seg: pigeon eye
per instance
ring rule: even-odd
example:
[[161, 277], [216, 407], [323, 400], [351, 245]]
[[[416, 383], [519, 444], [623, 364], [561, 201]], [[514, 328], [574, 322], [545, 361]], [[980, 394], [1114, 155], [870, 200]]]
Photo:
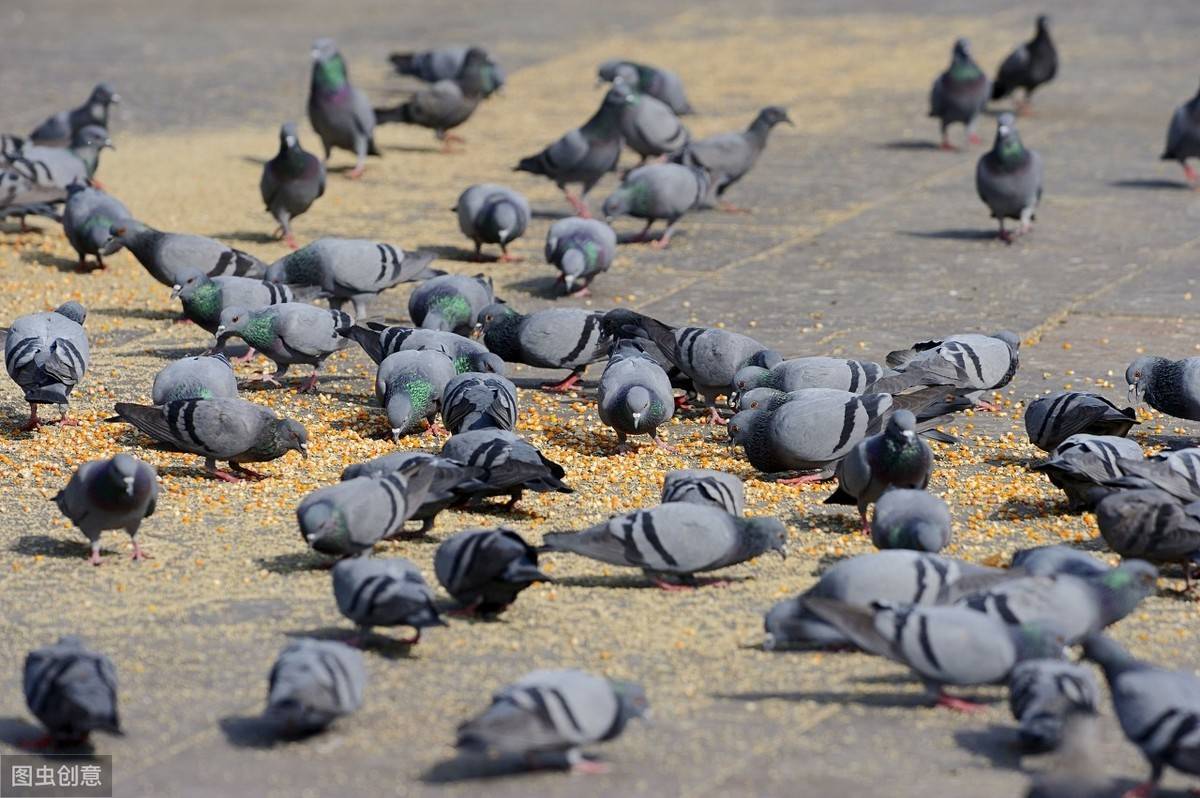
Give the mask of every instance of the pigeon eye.
[[757, 401], [752, 401], [750, 405], [751, 409], [757, 408], [759, 403]]

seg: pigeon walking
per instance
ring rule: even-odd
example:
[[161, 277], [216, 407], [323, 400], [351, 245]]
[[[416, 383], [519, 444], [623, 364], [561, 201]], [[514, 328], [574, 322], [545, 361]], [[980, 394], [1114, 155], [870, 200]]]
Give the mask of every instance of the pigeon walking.
[[87, 648], [79, 637], [71, 635], [60, 638], [56, 644], [29, 652], [25, 658], [23, 672], [23, 690], [29, 710], [47, 730], [47, 737], [29, 747], [82, 745], [87, 742], [91, 732], [100, 731], [115, 735], [123, 735], [118, 714], [116, 671], [110, 659], [105, 655]]
[[1050, 36], [1048, 15], [1039, 15], [1036, 21], [1036, 33], [1033, 39], [1019, 46], [1009, 54], [1000, 66], [995, 80], [992, 86], [991, 99], [996, 100], [1004, 98], [1019, 88], [1023, 90], [1023, 96], [1017, 105], [1017, 113], [1024, 113], [1028, 110], [1034, 91], [1040, 86], [1052, 80], [1057, 73], [1058, 59], [1056, 48]]
[[505, 368], [502, 359], [488, 351], [483, 344], [455, 333], [445, 331], [386, 325], [374, 321], [338, 329], [339, 334], [359, 344], [370, 358], [378, 364], [389, 355], [399, 351], [424, 349], [442, 352], [452, 359], [457, 373], [475, 372], [503, 374]]
[[931, 91], [929, 116], [939, 119], [941, 131], [941, 149], [946, 150], [955, 150], [948, 137], [948, 126], [959, 122], [965, 126], [969, 144], [980, 144], [981, 140], [975, 133], [975, 121], [985, 107], [991, 93], [990, 81], [976, 63], [971, 55], [969, 42], [965, 39], [957, 39], [953, 50], [951, 64], [934, 82]]
[[423, 628], [444, 625], [434, 603], [434, 596], [418, 568], [409, 560], [402, 558], [375, 559], [364, 557], [354, 557], [339, 561], [332, 569], [333, 592], [339, 611], [356, 624], [358, 636], [353, 644], [366, 640], [374, 626], [407, 626], [415, 629], [414, 637], [399, 641], [407, 645], [414, 645], [419, 641]]
[[195, 270], [210, 276], [234, 276], [263, 278], [267, 265], [250, 254], [204, 236], [163, 232], [133, 220], [122, 220], [110, 229], [110, 237], [101, 254], [110, 255], [124, 247], [128, 249], [154, 279], [170, 288], [181, 283], [188, 272]]
[[219, 275], [210, 277], [195, 269], [181, 270], [181, 282], [172, 287], [171, 298], [177, 298], [181, 301], [183, 317], [209, 333], [215, 334], [221, 323], [221, 314], [227, 308], [241, 308], [259, 310], [271, 306], [299, 300], [291, 286], [275, 284], [252, 278]]
[[890, 487], [924, 490], [928, 484], [932, 470], [933, 456], [930, 447], [916, 434], [916, 418], [909, 410], [900, 409], [893, 414], [882, 433], [865, 439], [856, 445], [837, 466], [838, 490], [824, 502], [828, 504], [857, 504], [864, 532], [870, 532], [866, 509]]
[[43, 423], [38, 416], [38, 405], [51, 404], [59, 406], [62, 412], [59, 424], [76, 424], [68, 416], [68, 400], [73, 389], [83, 378], [90, 364], [88, 340], [83, 325], [86, 315], [85, 307], [71, 300], [51, 312], [35, 313], [17, 318], [4, 335], [6, 368], [9, 375], [22, 390], [30, 409], [30, 419], [20, 428], [25, 431], [31, 430]]
[[1145, 402], [1153, 408], [1170, 416], [1191, 420], [1200, 420], [1200, 357], [1190, 357], [1175, 361], [1166, 358], [1146, 355], [1138, 358], [1127, 367], [1126, 376], [1131, 401]]
[[159, 406], [175, 401], [194, 399], [238, 398], [238, 389], [235, 374], [227, 357], [223, 354], [218, 354], [187, 357], [170, 363], [157, 373], [153, 382], [151, 394], [153, 404]]
[[658, 438], [658, 427], [668, 422], [674, 414], [674, 400], [670, 380], [659, 364], [649, 357], [633, 341], [624, 341], [614, 349], [598, 384], [597, 405], [601, 421], [616, 431], [619, 449], [625, 449], [627, 435], [647, 434], [656, 446], [674, 451]]
[[499, 615], [515, 601], [519, 593], [535, 582], [551, 582], [551, 578], [538, 569], [538, 553], [515, 531], [505, 526], [493, 529], [476, 529], [459, 532], [446, 539], [438, 548], [434, 557], [434, 568], [439, 583], [468, 613], [488, 617]]
[[552, 308], [525, 314], [502, 302], [485, 307], [479, 314], [479, 329], [487, 349], [507, 362], [552, 369], [570, 369], [570, 374], [560, 382], [543, 386], [547, 391], [568, 391], [582, 376], [588, 365], [607, 357], [613, 342], [601, 327], [602, 313], [578, 308]]
[[535, 447], [516, 433], [507, 430], [479, 429], [461, 432], [450, 437], [442, 447], [441, 456], [480, 471], [462, 498], [475, 502], [493, 496], [510, 496], [507, 506], [510, 510], [521, 498], [524, 491], [572, 493], [573, 489], [563, 482], [565, 472], [562, 466], [548, 459]]
[[260, 182], [260, 192], [267, 211], [274, 217], [279, 226], [276, 235], [282, 238], [289, 247], [295, 249], [297, 245], [291, 231], [290, 222], [307, 211], [317, 199], [324, 194], [326, 181], [325, 165], [322, 161], [301, 147], [295, 123], [288, 122], [281, 127], [279, 150], [275, 157], [265, 164]]
[[745, 131], [721, 134], [689, 143], [682, 149], [671, 157], [674, 162], [704, 170], [710, 175], [710, 192], [705, 201], [706, 206], [716, 203], [723, 210], [729, 212], [749, 212], [722, 200], [725, 192], [750, 172], [766, 147], [769, 135], [775, 126], [782, 123], [794, 126], [786, 110], [779, 106], [768, 106], [761, 110]]
[[465, 55], [461, 68], [454, 76], [439, 80], [413, 94], [408, 100], [392, 108], [375, 108], [374, 113], [379, 123], [397, 122], [421, 126], [433, 130], [437, 139], [443, 143], [443, 152], [452, 152], [450, 144], [464, 140], [450, 131], [466, 122], [473, 114], [483, 99], [496, 91], [502, 82], [486, 52], [479, 48], [471, 48]]
[[474, 260], [482, 260], [481, 248], [484, 243], [499, 245], [502, 253], [500, 262], [522, 260], [509, 255], [507, 245], [524, 235], [531, 216], [530, 206], [524, 196], [507, 187], [495, 184], [486, 183], [471, 186], [460, 195], [453, 210], [457, 215], [460, 230], [474, 243]]
[[425, 350], [404, 350], [388, 356], [378, 366], [375, 385], [376, 397], [386, 412], [393, 441], [398, 442], [400, 438], [416, 430], [422, 421], [428, 421], [431, 431], [442, 406], [442, 397], [447, 384], [456, 374], [453, 361], [441, 352]]
[[458, 77], [462, 71], [468, 55], [473, 50], [480, 50], [484, 52], [491, 70], [494, 84], [486, 96], [500, 90], [505, 82], [506, 76], [503, 69], [483, 47], [448, 46], [413, 52], [395, 52], [389, 55], [389, 60], [398, 74], [411, 76], [428, 83], [432, 83]]
[[456, 274], [445, 274], [427, 280], [413, 290], [408, 299], [408, 312], [414, 323], [421, 328], [452, 332], [462, 335], [470, 335], [474, 330], [482, 311], [496, 301], [491, 278], [481, 274], [472, 277]]
[[368, 552], [381, 540], [403, 536], [405, 524], [421, 505], [435, 474], [420, 461], [414, 460], [396, 470], [381, 474], [355, 477], [320, 488], [306, 495], [297, 506], [296, 515], [302, 537], [315, 552], [335, 557], [350, 557]]
[[681, 151], [690, 141], [690, 133], [669, 105], [650, 95], [638, 92], [634, 87], [618, 79], [615, 86], [617, 90], [627, 95], [619, 120], [621, 133], [627, 145], [641, 157], [639, 164]]
[[274, 362], [277, 370], [271, 375], [265, 370], [261, 377], [262, 382], [282, 387], [278, 380], [294, 364], [313, 365], [313, 372], [300, 389], [301, 393], [315, 391], [321, 366], [326, 358], [349, 343], [335, 331], [352, 323], [352, 319], [342, 311], [321, 309], [304, 303], [289, 302], [252, 310], [241, 307], [227, 307], [221, 313], [216, 333], [216, 346], [222, 349], [230, 337], [237, 336]]
[[321, 38], [314, 42], [312, 50], [313, 67], [308, 105], [308, 113], [311, 124], [322, 141], [327, 162], [333, 148], [345, 149], [355, 154], [357, 164], [349, 174], [350, 178], [357, 179], [364, 173], [367, 155], [379, 156], [373, 137], [377, 118], [364, 92], [350, 84], [346, 62], [331, 38]]
[[1092, 393], [1069, 391], [1041, 397], [1029, 403], [1024, 414], [1025, 427], [1031, 443], [1044, 451], [1051, 452], [1066, 439], [1078, 433], [1105, 436], [1125, 437], [1131, 428], [1138, 423], [1134, 409], [1130, 407], [1121, 409], [1105, 398]]
[[67, 187], [67, 198], [63, 208], [62, 221], [64, 233], [79, 257], [78, 271], [87, 271], [87, 256], [95, 256], [96, 268], [105, 269], [102, 251], [110, 238], [109, 231], [114, 224], [131, 216], [129, 210], [116, 198], [100, 190], [81, 183], [73, 183]]
[[1062, 741], [1065, 725], [1070, 717], [1077, 713], [1098, 715], [1099, 693], [1091, 669], [1083, 665], [1055, 659], [1032, 659], [1020, 663], [1013, 669], [1009, 682], [1009, 706], [1013, 716], [1020, 725], [1018, 737], [1026, 751], [1041, 753], [1057, 749]]
[[556, 221], [549, 229], [545, 246], [545, 257], [548, 263], [555, 266], [560, 273], [558, 280], [566, 295], [581, 297], [590, 296], [589, 286], [596, 277], [610, 268], [616, 256], [617, 238], [615, 231], [607, 224], [598, 220], [575, 217], [569, 217]]
[[1078, 434], [1069, 438], [1057, 447], [1047, 460], [1030, 466], [1030, 470], [1045, 473], [1052, 483], [1066, 493], [1069, 509], [1073, 512], [1092, 510], [1098, 502], [1115, 489], [1109, 482], [1124, 476], [1123, 461], [1142, 459], [1142, 450], [1135, 441], [1121, 437]]
[[1179, 162], [1184, 171], [1186, 180], [1194, 187], [1200, 184], [1200, 178], [1193, 167], [1186, 162], [1190, 158], [1200, 158], [1200, 90], [1194, 97], [1175, 110], [1168, 129], [1166, 146], [1162, 155], [1162, 160], [1173, 160]]
[[95, 566], [101, 565], [100, 548], [101, 533], [108, 529], [122, 529], [129, 534], [132, 544], [132, 560], [141, 560], [146, 558], [136, 537], [142, 521], [154, 513], [158, 494], [157, 473], [153, 467], [127, 454], [121, 453], [110, 459], [93, 460], [80, 465], [66, 485], [53, 498], [60, 511], [89, 539], [91, 548], [89, 563]]
[[601, 81], [614, 82], [619, 79], [639, 92], [651, 96], [668, 105], [675, 114], [682, 116], [695, 113], [685, 94], [681, 78], [674, 71], [621, 59], [612, 59], [601, 64], [598, 69], [598, 76]]
[[707, 469], [684, 469], [667, 472], [664, 477], [661, 499], [661, 503], [678, 502], [687, 502], [718, 507], [735, 516], [742, 516], [745, 504], [744, 487], [742, 480], [733, 474]]
[[516, 386], [504, 376], [497, 374], [466, 372], [453, 377], [445, 386], [442, 397], [441, 410], [444, 426], [453, 434], [474, 429], [491, 429], [514, 430], [517, 422], [518, 398]]
[[361, 706], [366, 682], [366, 671], [361, 652], [340, 642], [301, 638], [289, 643], [281, 652], [270, 671], [265, 719], [276, 725], [284, 736], [305, 736], [323, 730], [339, 717], [353, 713]]
[[[979, 197], [987, 206], [999, 225], [999, 239], [1011, 244], [1016, 237], [1030, 232], [1043, 191], [1043, 160], [1037, 151], [1025, 148], [1016, 129], [1014, 116], [1006, 113], [1000, 116], [993, 148], [978, 160], [976, 172], [976, 187]], [[1019, 228], [1015, 234], [1005, 229], [1005, 219], [1019, 220]]]
[[946, 503], [940, 498], [921, 489], [905, 488], [894, 488], [884, 491], [877, 500], [870, 524], [870, 531], [874, 544], [881, 549], [907, 549], [936, 553], [948, 545], [951, 535], [951, 516]]
[[661, 235], [650, 243], [655, 248], [664, 248], [669, 245], [676, 224], [686, 213], [700, 206], [708, 195], [710, 180], [709, 175], [703, 170], [674, 163], [658, 163], [639, 167], [629, 172], [615, 192], [604, 201], [603, 211], [608, 221], [622, 214], [646, 220], [646, 224], [634, 240], [639, 242], [646, 241], [650, 230], [656, 220], [663, 219], [668, 224]]
[[66, 147], [70, 145], [75, 134], [86, 126], [97, 126], [108, 129], [110, 105], [120, 103], [120, 97], [108, 83], [101, 83], [96, 85], [86, 101], [76, 108], [58, 113], [47, 118], [30, 133], [29, 139], [33, 144], [52, 147]]

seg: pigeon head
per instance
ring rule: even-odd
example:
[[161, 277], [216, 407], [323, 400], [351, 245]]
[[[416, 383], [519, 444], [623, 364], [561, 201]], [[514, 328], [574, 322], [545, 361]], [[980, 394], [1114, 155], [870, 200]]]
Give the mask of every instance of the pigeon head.
[[784, 123], [794, 127], [794, 123], [790, 118], [786, 109], [780, 106], [768, 106], [761, 110], [756, 118], [755, 122], [764, 126], [769, 129], [779, 124]]
[[913, 413], [905, 408], [896, 411], [888, 422], [886, 430], [887, 437], [894, 440], [902, 440], [906, 443], [916, 439], [916, 419]]
[[299, 139], [296, 125], [292, 122], [286, 122], [281, 126], [280, 133], [280, 152], [288, 151], [299, 147]]
[[54, 312], [71, 320], [80, 325], [84, 323], [87, 313], [85, 307], [77, 301], [69, 301], [56, 308]]
[[149, 227], [133, 219], [121, 219], [112, 224], [109, 229], [109, 239], [101, 249], [101, 254], [106, 256], [114, 254], [122, 248], [128, 246], [142, 235], [152, 231]]
[[304, 539], [315, 551], [336, 556], [344, 553], [349, 543], [349, 534], [346, 520], [340, 509], [327, 500], [302, 503], [297, 510], [297, 519]]
[[232, 336], [244, 332], [254, 316], [251, 311], [243, 307], [234, 306], [225, 308], [221, 312], [216, 332], [219, 343]]
[[89, 98], [89, 104], [100, 104], [104, 106], [120, 103], [120, 97], [109, 83], [103, 82], [95, 86]]
[[311, 86], [314, 91], [325, 96], [336, 96], [348, 88], [348, 73], [346, 65], [333, 40], [328, 38], [321, 38], [314, 41], [311, 53], [313, 60], [313, 65]]
[[1166, 362], [1164, 358], [1152, 356], [1141, 356], [1131, 363], [1127, 369], [1125, 377], [1128, 385], [1129, 400], [1136, 403], [1140, 403], [1149, 391], [1154, 371], [1161, 363]]
[[760, 387], [770, 387], [770, 370], [761, 366], [753, 365], [746, 365], [737, 371], [731, 385], [733, 392], [730, 397], [731, 404], [736, 404], [737, 396], [747, 391]]
[[618, 716], [616, 722], [605, 739], [610, 739], [616, 736], [631, 718], [649, 718], [649, 703], [644, 688], [640, 685], [632, 682], [619, 680], [608, 680], [619, 702]]
[[282, 455], [288, 451], [297, 451], [303, 459], [307, 459], [309, 450], [308, 436], [306, 429], [301, 423], [287, 418], [278, 420], [275, 426], [275, 433], [274, 437], [276, 450]]
[[1002, 163], [1011, 163], [1021, 161], [1025, 155], [1025, 151], [1016, 127], [1015, 118], [1012, 113], [1002, 113], [998, 119], [997, 132], [992, 152]]
[[1040, 14], [1036, 20], [1036, 28], [1039, 35], [1044, 35], [1049, 33], [1049, 27], [1051, 23], [1051, 17], [1045, 14]]
[[782, 559], [787, 559], [787, 529], [778, 518], [770, 516], [743, 518], [737, 520], [742, 529], [744, 540], [743, 546], [746, 551], [755, 555], [773, 551], [779, 554]]
[[502, 325], [507, 321], [521, 316], [514, 308], [502, 302], [496, 302], [486, 306], [479, 314], [475, 332], [481, 332], [485, 334], [490, 330]]
[[171, 299], [179, 298], [190, 300], [199, 288], [213, 282], [207, 275], [197, 269], [185, 269], [179, 276], [179, 281], [172, 287]]
[[588, 267], [587, 257], [584, 251], [578, 247], [570, 247], [563, 252], [559, 258], [558, 264], [562, 272], [566, 290], [569, 294], [576, 285], [582, 283]]
[[133, 497], [138, 467], [138, 461], [130, 455], [123, 453], [118, 453], [109, 462], [107, 474], [112, 487], [128, 496]]
[[90, 124], [82, 127], [74, 132], [72, 139], [72, 148], [77, 150], [88, 148], [100, 149], [105, 148], [115, 148], [106, 129], [99, 125]]
[[500, 195], [487, 203], [482, 210], [479, 226], [481, 232], [489, 239], [493, 239], [499, 243], [506, 244], [520, 236], [526, 224], [523, 211], [516, 203], [506, 196]]
[[611, 109], [618, 110], [636, 104], [639, 100], [639, 96], [633, 84], [618, 77], [605, 95], [602, 106]]
[[741, 393], [736, 400], [736, 406], [739, 411], [752, 410], [762, 408], [766, 410], [774, 410], [786, 400], [786, 393], [779, 389], [768, 387], [757, 387]]
[[1019, 352], [1021, 344], [1021, 339], [1016, 333], [1006, 330], [995, 333], [990, 336], [1006, 343], [1013, 352]]
[[499, 90], [504, 82], [504, 76], [485, 50], [478, 47], [471, 47], [466, 53], [461, 67], [456, 77], [466, 94], [470, 95], [477, 94], [489, 96]]
[[650, 422], [654, 421], [652, 410], [653, 398], [651, 394], [643, 385], [633, 385], [625, 393], [622, 403], [622, 412], [632, 424], [634, 430], [640, 430], [643, 421]]
[[627, 82], [631, 82], [636, 80], [637, 72], [633, 66], [627, 62], [620, 59], [611, 59], [600, 64], [598, 71], [598, 78], [600, 82], [611, 82], [619, 78], [623, 79]]
[[335, 41], [331, 38], [325, 37], [315, 39], [312, 45], [311, 54], [313, 61], [322, 63], [331, 60], [339, 55]]
[[398, 443], [401, 437], [415, 430], [424, 415], [415, 411], [414, 404], [409, 394], [401, 389], [388, 394], [385, 403], [385, 408], [393, 441]]
[[1090, 580], [1091, 584], [1100, 591], [1101, 606], [1104, 616], [1105, 626], [1123, 618], [1133, 611], [1142, 600], [1154, 592], [1157, 584], [1158, 574], [1157, 568], [1146, 561], [1133, 559], [1122, 561], [1119, 566]]

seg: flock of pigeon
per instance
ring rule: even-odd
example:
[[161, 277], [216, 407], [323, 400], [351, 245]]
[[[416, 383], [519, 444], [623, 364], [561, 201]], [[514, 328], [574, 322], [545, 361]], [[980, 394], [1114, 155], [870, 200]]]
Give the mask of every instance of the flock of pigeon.
[[[366, 675], [360, 650], [374, 626], [410, 626], [413, 642], [447, 615], [414, 563], [368, 556], [381, 541], [429, 533], [441, 511], [506, 497], [511, 508], [528, 491], [571, 493], [564, 471], [516, 431], [519, 395], [505, 364], [564, 370], [568, 376], [545, 389], [569, 391], [591, 363], [605, 362], [594, 402], [623, 449], [639, 434], [664, 447], [657, 429], [701, 401], [754, 468], [794, 483], [838, 479], [828, 503], [854, 505], [879, 551], [836, 562], [808, 592], [775, 605], [765, 616], [768, 649], [850, 647], [905, 663], [943, 706], [966, 711], [976, 707], [945, 688], [1006, 682], [1022, 739], [1033, 751], [1056, 749], [1078, 718], [1097, 713], [1098, 690], [1090, 668], [1065, 656], [1071, 645], [1104, 669], [1121, 726], [1151, 764], [1151, 780], [1130, 794], [1150, 796], [1166, 766], [1200, 775], [1200, 679], [1134, 659], [1101, 633], [1154, 591], [1158, 564], [1179, 564], [1188, 583], [1200, 549], [1200, 448], [1148, 456], [1127, 436], [1138, 417], [1097, 395], [1072, 391], [1032, 401], [1024, 416], [1030, 440], [1051, 456], [1035, 467], [1066, 493], [1071, 511], [1095, 511], [1104, 541], [1125, 559], [1116, 568], [1087, 553], [1059, 546], [1024, 550], [1007, 570], [979, 566], [937, 554], [951, 540], [951, 513], [927, 487], [936, 459], [925, 438], [956, 445], [938, 426], [964, 409], [992, 410], [987, 397], [1014, 379], [1021, 340], [1013, 333], [949, 335], [892, 352], [884, 364], [820, 356], [788, 358], [746, 335], [718, 327], [675, 327], [632, 310], [559, 307], [523, 314], [496, 297], [490, 279], [440, 272], [429, 255], [376, 241], [321, 238], [271, 264], [203, 236], [163, 232], [139, 222], [93, 179], [116, 93], [102, 83], [83, 106], [50, 118], [26, 140], [4, 136], [0, 213], [55, 215], [83, 262], [126, 249], [182, 304], [183, 317], [216, 338], [211, 351], [168, 364], [154, 379], [151, 406], [118, 401], [114, 415], [161, 445], [202, 457], [207, 474], [231, 482], [264, 477], [247, 466], [309, 450], [305, 426], [241, 397], [225, 347], [236, 337], [273, 364], [260, 378], [275, 385], [293, 364], [313, 367], [301, 390], [315, 390], [323, 361], [355, 343], [377, 364], [376, 395], [395, 442], [440, 423], [451, 433], [440, 452], [400, 451], [346, 468], [340, 482], [314, 490], [295, 508], [299, 531], [310, 549], [334, 559], [331, 588], [339, 611], [358, 629], [346, 642], [300, 639], [285, 647], [270, 674], [266, 715], [285, 736], [314, 734], [361, 705]], [[664, 247], [685, 212], [724, 203], [723, 193], [751, 169], [785, 110], [766, 107], [745, 132], [694, 141], [678, 117], [693, 112], [677, 74], [624, 60], [598, 69], [611, 86], [592, 118], [515, 168], [555, 180], [577, 213], [552, 225], [545, 248], [567, 292], [579, 291], [612, 263], [618, 240], [610, 226], [590, 218], [587, 194], [630, 146], [643, 160], [602, 204], [605, 217], [626, 214], [668, 226], [656, 243]], [[698, 469], [667, 473], [659, 506], [612, 517], [583, 531], [547, 533], [536, 548], [510, 527], [459, 531], [444, 539], [433, 556], [435, 575], [460, 612], [490, 617], [506, 611], [530, 583], [552, 580], [538, 568], [539, 556], [569, 554], [640, 570], [665, 590], [688, 590], [713, 581], [697, 576], [773, 552], [786, 555], [786, 528], [776, 517], [745, 517], [743, 484], [730, 474]], [[599, 768], [583, 747], [615, 737], [648, 707], [641, 687], [575, 670], [543, 670], [499, 690], [488, 708], [459, 728], [457, 746], [468, 756], [513, 756], [528, 767]], [[448, 149], [479, 103], [504, 86], [505, 74], [482, 47], [393, 55], [395, 68], [429, 84], [395, 109], [375, 109], [349, 81], [345, 62], [329, 39], [314, 44], [309, 116], [325, 148], [353, 151], [359, 176], [374, 148], [374, 125], [394, 121], [431, 128]], [[26, 658], [25, 697], [54, 745], [75, 745], [94, 731], [119, 732], [115, 669], [106, 657], [69, 636]], [[67, 425], [69, 396], [91, 362], [83, 306], [70, 303], [13, 320], [5, 338], [5, 367], [30, 404], [29, 430], [39, 426], [41, 405], [57, 405]], [[105, 529], [128, 532], [135, 561], [144, 556], [136, 534], [160, 499], [156, 470], [129, 453], [82, 464], [53, 500], [91, 543], [90, 563], [101, 565], [99, 540]], [[946, 126], [962, 122], [970, 135], [986, 103], [1021, 89], [1027, 99], [1057, 71], [1057, 57], [1044, 16], [1033, 40], [1015, 49], [991, 82], [959, 39], [949, 68], [933, 83], [930, 114]], [[1000, 115], [994, 147], [979, 160], [976, 185], [1007, 239], [1006, 218], [1028, 231], [1041, 193], [1042, 160], [1020, 142], [1011, 113]], [[325, 163], [301, 148], [295, 125], [287, 124], [262, 178], [263, 199], [290, 244], [292, 222], [325, 192]], [[1131, 396], [1170, 416], [1200, 420], [1200, 361], [1142, 357], [1126, 371]], [[473, 244], [506, 246], [525, 232], [531, 210], [523, 197], [502, 185], [480, 184], [463, 191], [454, 211]], [[1200, 95], [1175, 113], [1164, 158], [1200, 157]], [[408, 301], [412, 328], [366, 321], [368, 303], [380, 292], [404, 282], [419, 282]], [[1048, 780], [1031, 794], [1063, 795]]]

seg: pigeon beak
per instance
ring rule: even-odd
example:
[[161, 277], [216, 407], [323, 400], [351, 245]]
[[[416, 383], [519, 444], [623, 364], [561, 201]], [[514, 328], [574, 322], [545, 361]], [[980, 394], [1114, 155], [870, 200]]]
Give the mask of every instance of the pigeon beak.
[[915, 432], [912, 430], [904, 430], [902, 434], [906, 440], [911, 441], [915, 438]]
[[640, 424], [643, 414], [639, 412], [632, 413], [633, 422], [636, 429]]
[[124, 482], [127, 495], [132, 496], [134, 492], [134, 487], [135, 477], [131, 476], [122, 477]]
[[794, 127], [796, 126], [793, 120], [789, 116], [785, 115], [782, 120], [782, 122], [790, 126]]
[[483, 325], [481, 323], [477, 323], [474, 327], [471, 332], [471, 339], [477, 340], [482, 337], [482, 329]]
[[392, 428], [391, 430], [392, 438], [394, 443], [399, 443], [402, 431], [402, 428]]
[[178, 298], [182, 290], [182, 286], [179, 284], [175, 284], [172, 288], [170, 296], [171, 299], [174, 299]]
[[1136, 383], [1128, 385], [1128, 397], [1129, 401], [1135, 404], [1139, 404], [1141, 401], [1141, 394]]
[[101, 149], [106, 148], [111, 149], [115, 151], [116, 149], [115, 145], [111, 139], [106, 138], [101, 145]]
[[215, 331], [215, 336], [219, 339], [222, 334], [226, 331], [225, 325], [219, 325]]
[[1000, 125], [998, 128], [998, 134], [1001, 136], [1008, 136], [1010, 132], [1009, 126], [1005, 125]]
[[306, 441], [299, 444], [299, 452], [303, 459], [307, 460], [309, 455], [309, 445]]
[[502, 241], [507, 241], [510, 230], [508, 229], [501, 229], [497, 232], [499, 236]]
[[110, 97], [110, 103], [117, 104], [121, 104], [121, 95], [114, 93]]
[[575, 284], [576, 279], [574, 275], [564, 274], [563, 276], [563, 280], [565, 288], [568, 293], [572, 292]]
[[651, 709], [648, 707], [643, 710], [640, 716], [640, 720], [647, 726], [654, 727], [655, 723]]
[[788, 554], [786, 544], [780, 546], [777, 551], [781, 559], [782, 560], [786, 561]]
[[734, 390], [729, 393], [727, 400], [727, 406], [732, 409], [736, 409], [740, 398], [740, 391]]

